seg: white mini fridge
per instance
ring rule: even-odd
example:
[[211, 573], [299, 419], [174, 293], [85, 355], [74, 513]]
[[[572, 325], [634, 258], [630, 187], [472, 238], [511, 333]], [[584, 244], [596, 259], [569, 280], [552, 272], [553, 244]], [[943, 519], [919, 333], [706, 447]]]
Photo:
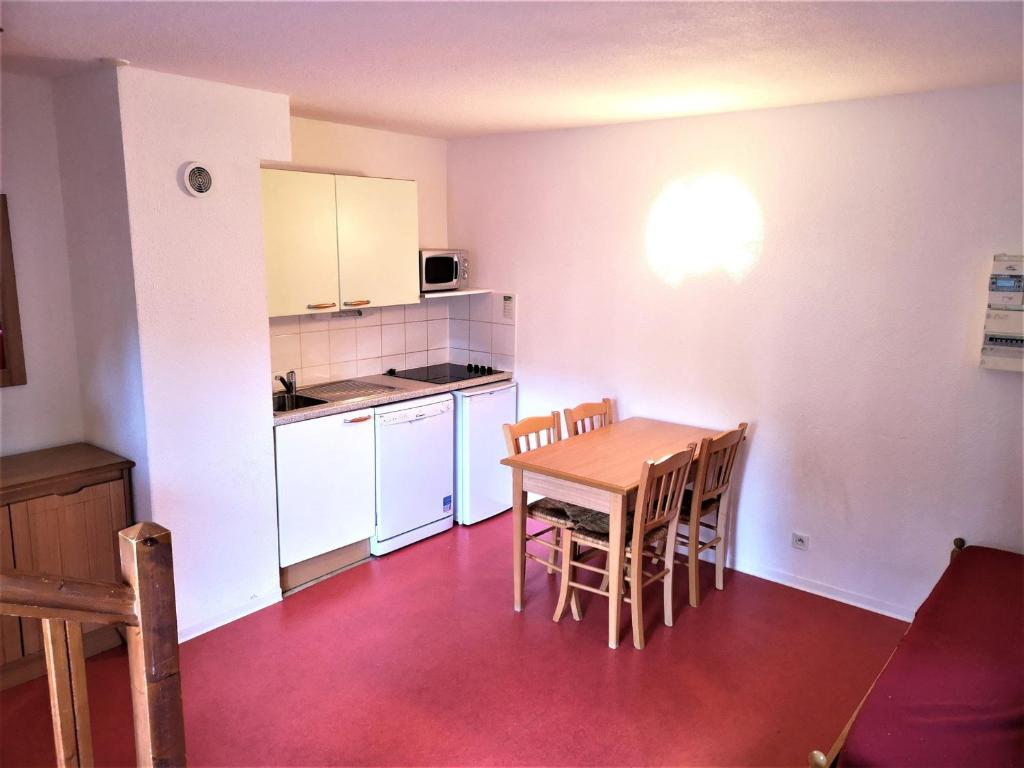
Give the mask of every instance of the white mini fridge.
[[512, 502], [511, 470], [499, 463], [507, 454], [502, 425], [517, 421], [517, 385], [510, 380], [453, 392], [455, 403], [455, 518], [460, 525], [469, 525], [491, 517], [509, 508]]

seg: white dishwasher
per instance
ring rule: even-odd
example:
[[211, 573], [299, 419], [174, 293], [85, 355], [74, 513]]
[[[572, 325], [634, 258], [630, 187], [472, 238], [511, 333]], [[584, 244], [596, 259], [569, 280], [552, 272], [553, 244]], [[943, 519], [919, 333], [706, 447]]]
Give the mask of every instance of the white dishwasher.
[[454, 481], [453, 452], [454, 427], [452, 395], [442, 394], [375, 408], [376, 520], [374, 535], [369, 541], [372, 555], [382, 555], [451, 528], [453, 524], [452, 502]]

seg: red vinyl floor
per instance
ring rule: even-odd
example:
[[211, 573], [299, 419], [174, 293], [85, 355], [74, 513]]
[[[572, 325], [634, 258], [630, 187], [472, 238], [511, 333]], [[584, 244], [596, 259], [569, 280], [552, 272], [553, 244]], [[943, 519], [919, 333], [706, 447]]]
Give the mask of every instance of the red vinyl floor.
[[[677, 570], [675, 628], [662, 626], [660, 587], [652, 587], [645, 600], [647, 648], [636, 652], [631, 643], [628, 605], [623, 612], [621, 646], [613, 652], [606, 645], [607, 604], [598, 596], [583, 594], [583, 622], [552, 622], [558, 579], [531, 562], [527, 567], [525, 612], [512, 611], [510, 518], [507, 514], [469, 528], [459, 528], [353, 569], [180, 646], [188, 758], [192, 766], [437, 765], [600, 765], [801, 766], [812, 748], [828, 749], [905, 630], [905, 623], [729, 570], [724, 591], [714, 591], [712, 568], [701, 574], [705, 599], [698, 609], [688, 607], [685, 570]], [[88, 679], [96, 760], [99, 765], [131, 764], [134, 759], [126, 659], [120, 648], [89, 660]], [[1, 756], [3, 766], [54, 765], [46, 681], [40, 678], [0, 694]]]

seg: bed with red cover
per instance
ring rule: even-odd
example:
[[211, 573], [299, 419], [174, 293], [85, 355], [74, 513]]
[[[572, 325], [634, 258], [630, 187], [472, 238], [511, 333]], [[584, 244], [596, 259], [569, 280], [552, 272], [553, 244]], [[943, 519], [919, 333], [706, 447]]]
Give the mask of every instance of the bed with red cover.
[[980, 546], [965, 547], [960, 539], [952, 561], [915, 616], [913, 622], [851, 721], [845, 738], [830, 755], [843, 768], [867, 766], [1024, 766], [1024, 555]]

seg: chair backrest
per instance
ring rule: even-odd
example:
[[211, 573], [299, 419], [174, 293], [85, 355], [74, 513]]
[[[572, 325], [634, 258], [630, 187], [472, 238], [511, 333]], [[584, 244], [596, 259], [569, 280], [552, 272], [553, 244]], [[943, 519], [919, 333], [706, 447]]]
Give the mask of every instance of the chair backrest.
[[612, 422], [612, 401], [608, 397], [599, 402], [581, 404], [573, 408], [568, 408], [564, 410], [566, 424], [569, 436], [573, 437], [606, 426]]
[[527, 417], [514, 424], [503, 424], [503, 430], [509, 457], [552, 443], [561, 439], [561, 418], [557, 410], [545, 416]]
[[656, 461], [649, 460], [644, 463], [641, 476], [634, 519], [632, 544], [634, 552], [639, 552], [647, 533], [661, 526], [667, 525], [677, 518], [681, 510], [684, 491], [689, 478], [690, 468], [697, 447], [696, 443], [691, 443], [686, 449]]
[[695, 510], [706, 500], [719, 497], [728, 489], [738, 449], [743, 440], [748, 424], [743, 422], [735, 429], [720, 434], [713, 438], [704, 438], [701, 443], [694, 487], [693, 505]]

